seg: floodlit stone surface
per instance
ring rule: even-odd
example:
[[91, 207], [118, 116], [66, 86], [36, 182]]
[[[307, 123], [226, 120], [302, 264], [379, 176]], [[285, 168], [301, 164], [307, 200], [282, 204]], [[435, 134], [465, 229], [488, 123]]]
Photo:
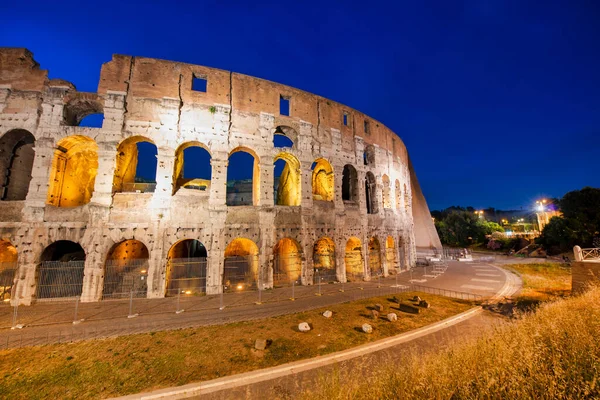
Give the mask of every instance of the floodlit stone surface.
[[[169, 295], [171, 249], [183, 240], [200, 241], [206, 254], [204, 284], [206, 293], [255, 288], [260, 278], [263, 288], [273, 287], [275, 278], [283, 283], [312, 284], [322, 281], [367, 280], [415, 265], [415, 247], [439, 244], [431, 219], [422, 217], [428, 212], [402, 139], [379, 122], [345, 105], [287, 86], [236, 73], [184, 63], [119, 55], [102, 65], [97, 93], [78, 92], [69, 81], [48, 78], [48, 71], [41, 69], [27, 49], [0, 48], [0, 239], [8, 245], [0, 247], [0, 259], [13, 259], [16, 248], [19, 268], [9, 292], [13, 303], [29, 304], [38, 298], [43, 251], [56, 242], [63, 241], [56, 257], [82, 263], [83, 273], [79, 276], [81, 301], [98, 301], [106, 297], [108, 264], [118, 271], [117, 253], [122, 261], [142, 256], [145, 295], [151, 298]], [[207, 152], [206, 168], [211, 176], [185, 176], [186, 151], [197, 147]], [[251, 157], [251, 180], [227, 181], [231, 157], [243, 152]], [[144, 146], [154, 150], [155, 178], [143, 180], [136, 174]], [[81, 127], [87, 115], [102, 114], [102, 127]], [[286, 136], [293, 144], [284, 148], [274, 147], [274, 136]], [[192, 90], [193, 78], [206, 78], [206, 91]], [[279, 96], [289, 99], [289, 115], [280, 115]], [[273, 164], [282, 159], [286, 164], [277, 182]], [[71, 254], [74, 243], [84, 249]], [[118, 247], [125, 242], [139, 247]]]

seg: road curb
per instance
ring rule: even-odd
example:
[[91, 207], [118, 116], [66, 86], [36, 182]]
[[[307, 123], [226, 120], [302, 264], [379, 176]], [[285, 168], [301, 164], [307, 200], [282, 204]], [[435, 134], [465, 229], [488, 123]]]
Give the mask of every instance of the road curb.
[[128, 400], [180, 399], [206, 394], [291, 375], [312, 369], [337, 363], [389, 348], [430, 334], [454, 325], [471, 318], [482, 312], [482, 307], [478, 306], [433, 324], [394, 336], [338, 352], [305, 360], [296, 361], [278, 366], [248, 372], [207, 381], [142, 393], [120, 397], [115, 399]]

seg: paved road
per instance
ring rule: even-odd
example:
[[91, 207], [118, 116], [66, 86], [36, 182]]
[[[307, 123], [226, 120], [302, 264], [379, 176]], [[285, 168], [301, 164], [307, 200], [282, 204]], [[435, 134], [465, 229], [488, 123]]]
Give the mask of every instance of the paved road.
[[[506, 282], [506, 274], [499, 268], [487, 262], [449, 262], [445, 273], [435, 272], [432, 267], [419, 267], [399, 275], [366, 282], [278, 288], [259, 292], [234, 293], [214, 296], [156, 299], [135, 299], [132, 304], [127, 300], [114, 300], [88, 304], [64, 303], [42, 303], [27, 307], [22, 306], [17, 309], [17, 323], [25, 325], [23, 329], [11, 330], [14, 308], [3, 306], [0, 310], [0, 343], [1, 348], [80, 340], [162, 330], [218, 324], [268, 317], [297, 312], [363, 298], [394, 293], [403, 290], [418, 289], [463, 298], [474, 297], [464, 293], [488, 298], [501, 289]], [[73, 325], [74, 320], [83, 322]], [[296, 301], [291, 301], [292, 293]], [[137, 314], [135, 318], [127, 317]], [[175, 310], [186, 310], [179, 313]]]

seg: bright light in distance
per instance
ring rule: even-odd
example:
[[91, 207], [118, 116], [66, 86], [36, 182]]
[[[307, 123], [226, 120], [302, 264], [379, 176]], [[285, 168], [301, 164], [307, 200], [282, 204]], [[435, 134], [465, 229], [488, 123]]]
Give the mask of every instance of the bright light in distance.
[[189, 294], [188, 295], [192, 293], [191, 290], [189, 290], [185, 292], [185, 294]]
[[243, 285], [239, 284], [238, 286], [237, 284], [237, 289], [239, 290], [243, 289]]
[[508, 236], [512, 236], [513, 232], [511, 231], [507, 231], [506, 234]]

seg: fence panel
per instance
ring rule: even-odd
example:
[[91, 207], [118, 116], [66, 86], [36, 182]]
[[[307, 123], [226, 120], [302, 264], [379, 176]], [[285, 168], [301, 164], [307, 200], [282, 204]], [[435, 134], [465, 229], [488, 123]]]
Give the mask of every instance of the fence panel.
[[12, 291], [15, 279], [18, 266], [16, 261], [14, 262], [4, 262], [0, 263], [0, 302], [8, 302], [12, 296]]
[[147, 296], [147, 291], [148, 259], [127, 259], [125, 260], [108, 260], [105, 265], [105, 270], [103, 290], [103, 299], [108, 299], [127, 298], [131, 296], [142, 298]]
[[197, 258], [191, 258], [169, 259], [167, 266], [167, 283], [166, 296], [173, 296], [179, 293], [192, 294], [198, 294], [206, 292], [207, 257], [199, 257]]
[[82, 292], [85, 260], [69, 261], [65, 262], [59, 261], [46, 261], [41, 263], [38, 274], [37, 295], [37, 299], [65, 299], [80, 296]]

